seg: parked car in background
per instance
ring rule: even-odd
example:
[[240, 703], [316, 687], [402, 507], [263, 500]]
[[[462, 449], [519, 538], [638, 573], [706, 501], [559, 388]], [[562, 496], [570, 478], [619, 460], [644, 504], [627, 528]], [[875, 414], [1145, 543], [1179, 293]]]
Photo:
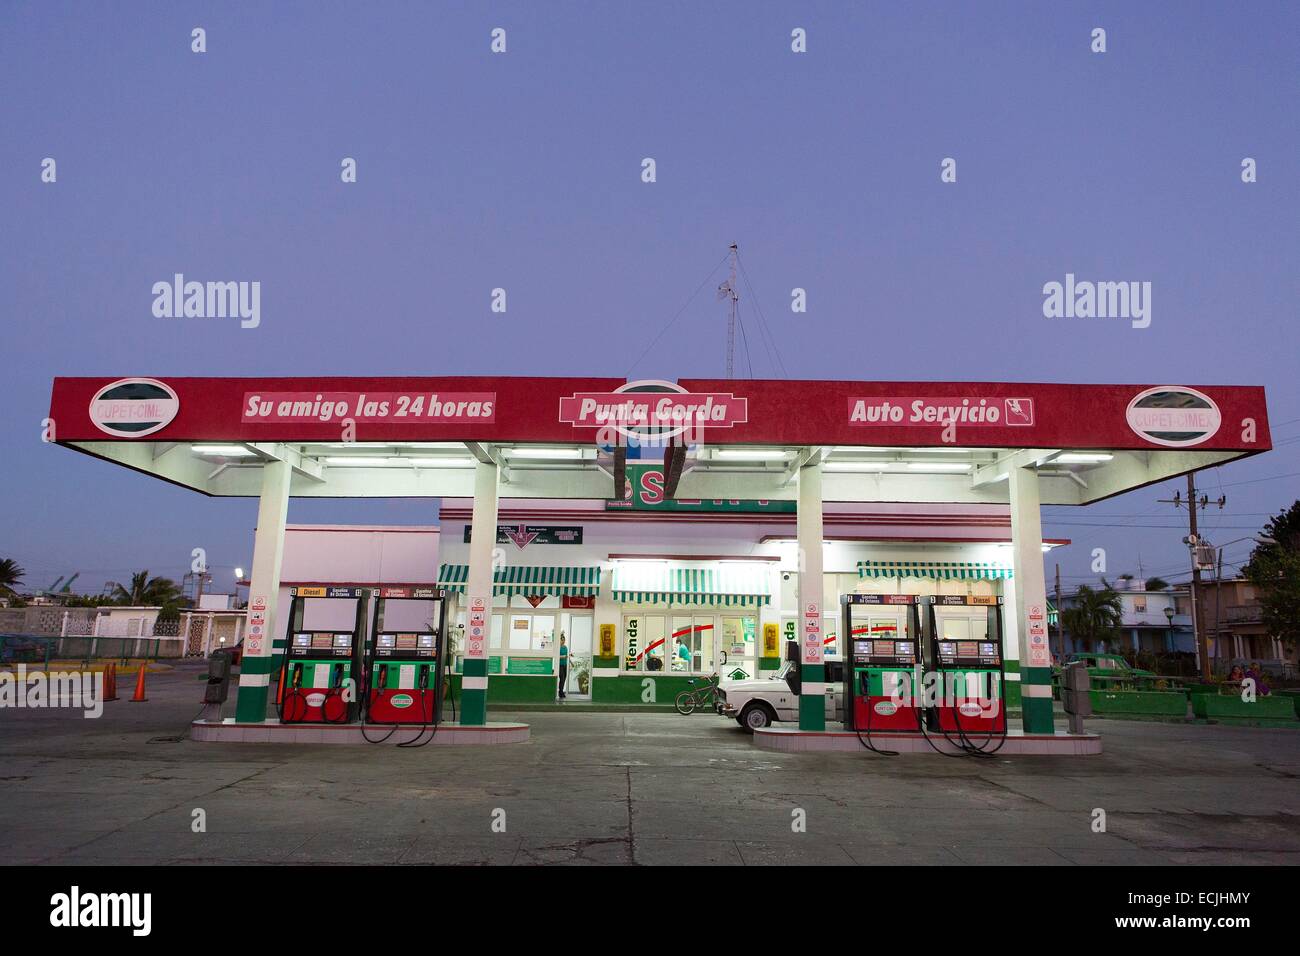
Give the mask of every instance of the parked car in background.
[[0, 663], [37, 663], [44, 664], [48, 655], [52, 655], [53, 639], [21, 634], [0, 634]]
[[[1102, 689], [1127, 683], [1136, 684], [1143, 684], [1155, 681], [1158, 675], [1151, 671], [1131, 666], [1121, 655], [1104, 653], [1076, 653], [1068, 656], [1065, 661], [1066, 665], [1081, 661], [1088, 671], [1095, 687]], [[1055, 673], [1059, 676], [1059, 667]]]
[[[798, 722], [800, 685], [799, 666], [796, 662], [787, 660], [770, 676], [721, 681], [716, 696], [715, 708], [719, 714], [733, 718], [749, 733], [778, 721]], [[843, 677], [844, 673], [842, 660], [828, 657], [825, 661], [825, 716], [828, 721], [842, 721]]]

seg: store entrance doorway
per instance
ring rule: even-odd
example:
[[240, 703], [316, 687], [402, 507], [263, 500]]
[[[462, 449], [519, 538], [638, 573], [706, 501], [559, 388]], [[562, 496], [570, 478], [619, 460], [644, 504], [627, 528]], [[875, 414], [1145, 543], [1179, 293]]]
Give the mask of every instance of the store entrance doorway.
[[756, 619], [750, 616], [736, 615], [721, 615], [720, 620], [721, 630], [718, 654], [720, 675], [725, 680], [737, 680], [757, 677]]
[[565, 612], [560, 614], [560, 635], [564, 637], [568, 652], [568, 667], [565, 684], [566, 699], [590, 700], [592, 687], [593, 618], [591, 614], [572, 614]]

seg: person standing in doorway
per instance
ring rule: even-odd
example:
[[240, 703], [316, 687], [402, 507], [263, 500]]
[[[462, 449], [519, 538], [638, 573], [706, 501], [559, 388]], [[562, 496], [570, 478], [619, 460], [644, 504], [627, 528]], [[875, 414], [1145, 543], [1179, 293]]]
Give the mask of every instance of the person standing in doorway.
[[565, 691], [567, 682], [567, 678], [569, 663], [569, 651], [565, 635], [561, 631], [559, 651], [559, 670], [558, 693], [559, 699], [565, 699], [566, 695]]

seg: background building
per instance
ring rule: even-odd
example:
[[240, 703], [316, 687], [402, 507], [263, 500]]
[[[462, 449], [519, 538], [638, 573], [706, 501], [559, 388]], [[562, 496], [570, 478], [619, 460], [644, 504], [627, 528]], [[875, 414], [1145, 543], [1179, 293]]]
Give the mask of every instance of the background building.
[[1203, 581], [1201, 588], [1203, 599], [1202, 616], [1210, 642], [1210, 654], [1215, 663], [1215, 671], [1228, 669], [1234, 664], [1259, 663], [1267, 672], [1291, 676], [1297, 673], [1297, 648], [1286, 649], [1281, 640], [1269, 634], [1263, 620], [1263, 610], [1256, 587], [1243, 577], [1220, 581]]
[[[1065, 630], [1066, 653], [1122, 653], [1129, 651], [1151, 654], [1196, 653], [1188, 591], [1169, 587], [1150, 591], [1144, 578], [1125, 578], [1111, 583], [1121, 605], [1121, 617], [1117, 632], [1112, 639], [1092, 640], [1070, 633], [1067, 623]], [[1078, 592], [1063, 595], [1062, 604], [1067, 609], [1078, 605]], [[1099, 581], [1096, 588], [1104, 586]]]

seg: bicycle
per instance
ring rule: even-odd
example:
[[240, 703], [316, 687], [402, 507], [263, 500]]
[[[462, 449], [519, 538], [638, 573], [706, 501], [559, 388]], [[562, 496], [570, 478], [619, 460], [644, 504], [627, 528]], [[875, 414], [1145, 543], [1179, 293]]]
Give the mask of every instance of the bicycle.
[[706, 679], [703, 686], [695, 687], [697, 680], [693, 678], [688, 681], [692, 688], [678, 694], [674, 702], [677, 713], [684, 715], [689, 715], [697, 709], [706, 709], [712, 707], [716, 699], [721, 676], [715, 675], [710, 678]]

